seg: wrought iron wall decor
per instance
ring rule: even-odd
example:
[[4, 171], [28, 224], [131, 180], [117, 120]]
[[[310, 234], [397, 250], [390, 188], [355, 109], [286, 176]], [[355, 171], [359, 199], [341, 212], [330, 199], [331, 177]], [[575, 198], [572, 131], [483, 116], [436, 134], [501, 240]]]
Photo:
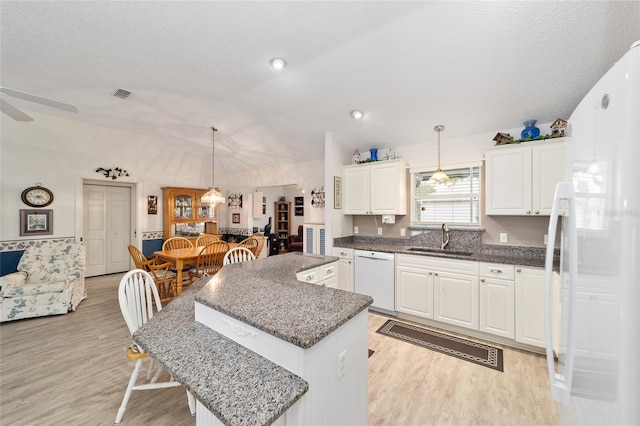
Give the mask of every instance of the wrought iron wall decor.
[[228, 206], [233, 209], [238, 209], [242, 208], [242, 194], [240, 193], [231, 193], [233, 194], [229, 194], [228, 198], [229, 202], [228, 201]]
[[106, 178], [112, 178], [110, 179], [115, 180], [119, 177], [125, 176], [129, 176], [127, 170], [122, 169], [118, 167], [106, 169], [101, 167], [100, 167], [95, 170], [96, 173], [102, 173], [105, 177]]

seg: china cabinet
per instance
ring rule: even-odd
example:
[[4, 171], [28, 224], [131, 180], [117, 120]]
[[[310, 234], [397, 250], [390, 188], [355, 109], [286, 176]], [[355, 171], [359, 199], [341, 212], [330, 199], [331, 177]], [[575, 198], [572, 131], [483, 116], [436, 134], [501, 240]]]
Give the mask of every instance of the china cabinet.
[[217, 217], [217, 208], [212, 208], [201, 204], [200, 199], [209, 189], [182, 188], [176, 187], [163, 187], [163, 234], [164, 240], [173, 236], [183, 236], [191, 238], [195, 241], [196, 237], [203, 233], [218, 234]]

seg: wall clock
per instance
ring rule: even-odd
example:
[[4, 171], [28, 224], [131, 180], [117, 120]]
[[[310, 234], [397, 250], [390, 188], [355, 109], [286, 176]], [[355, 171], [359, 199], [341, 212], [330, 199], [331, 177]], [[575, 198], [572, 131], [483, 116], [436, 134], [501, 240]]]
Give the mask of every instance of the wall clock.
[[22, 201], [28, 206], [37, 208], [49, 206], [53, 202], [54, 196], [52, 192], [48, 189], [44, 187], [40, 186], [40, 183], [35, 186], [27, 188], [22, 192], [21, 197]]

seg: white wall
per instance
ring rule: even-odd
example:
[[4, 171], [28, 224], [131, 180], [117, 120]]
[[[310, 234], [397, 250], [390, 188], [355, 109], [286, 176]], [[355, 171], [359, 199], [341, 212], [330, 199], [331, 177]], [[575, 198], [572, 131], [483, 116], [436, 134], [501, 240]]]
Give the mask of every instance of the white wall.
[[54, 210], [54, 237], [70, 237], [76, 235], [76, 223], [83, 219], [77, 217], [76, 205], [82, 205], [81, 183], [83, 179], [107, 180], [94, 170], [99, 167], [110, 168], [117, 166], [128, 171], [131, 176], [119, 178], [118, 181], [136, 183], [138, 187], [138, 217], [136, 227], [137, 232], [162, 231], [162, 214], [146, 215], [146, 200], [148, 195], [157, 195], [160, 204], [162, 200], [161, 186], [179, 186], [205, 188], [210, 185], [211, 171], [209, 148], [190, 144], [180, 145], [164, 143], [136, 132], [89, 125], [71, 120], [30, 112], [36, 121], [26, 123], [15, 121], [1, 114], [0, 177], [0, 240], [12, 240], [24, 238], [19, 236], [19, 210], [29, 208], [19, 199], [22, 190], [39, 182], [54, 192], [54, 202], [48, 207]]

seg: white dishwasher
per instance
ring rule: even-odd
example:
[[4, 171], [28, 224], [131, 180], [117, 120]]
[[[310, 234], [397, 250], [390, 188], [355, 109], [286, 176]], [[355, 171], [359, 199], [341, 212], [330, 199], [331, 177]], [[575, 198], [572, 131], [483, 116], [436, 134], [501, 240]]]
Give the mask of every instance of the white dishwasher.
[[374, 300], [370, 308], [380, 312], [396, 316], [395, 305], [395, 255], [391, 253], [378, 252], [374, 251], [356, 250], [354, 251], [355, 273], [354, 271], [355, 284], [355, 292], [371, 296]]

